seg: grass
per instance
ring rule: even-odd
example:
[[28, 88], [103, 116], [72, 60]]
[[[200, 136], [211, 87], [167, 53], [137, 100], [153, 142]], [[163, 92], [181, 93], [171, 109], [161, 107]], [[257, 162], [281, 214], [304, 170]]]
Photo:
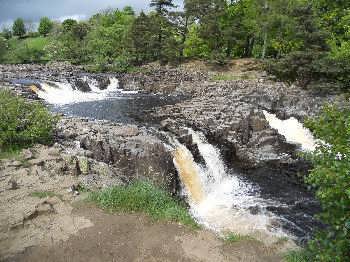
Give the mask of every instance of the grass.
[[20, 154], [21, 150], [19, 149], [9, 149], [5, 151], [0, 151], [0, 159], [13, 159], [18, 161], [22, 161], [22, 158], [21, 160]]
[[239, 75], [232, 74], [226, 73], [221, 73], [223, 74], [218, 74], [214, 75], [211, 79], [213, 81], [226, 81], [241, 80], [245, 80], [254, 79], [254, 77], [250, 75], [245, 74]]
[[306, 262], [311, 261], [310, 257], [307, 254], [305, 250], [294, 250], [289, 252], [284, 256], [284, 260], [287, 262]]
[[198, 229], [199, 226], [190, 215], [185, 206], [180, 202], [172, 198], [167, 192], [157, 188], [150, 183], [143, 181], [137, 181], [125, 187], [121, 186], [118, 186], [107, 189], [100, 192], [91, 192], [88, 199], [96, 203], [99, 207], [112, 212], [141, 212], [148, 215], [155, 220], [162, 220], [178, 222], [184, 225], [189, 226], [194, 229]]
[[42, 198], [51, 197], [58, 196], [58, 197], [60, 196], [55, 193], [51, 191], [36, 191], [34, 192], [33, 192], [29, 195], [32, 197], [36, 197], [42, 199]]
[[27, 62], [46, 62], [49, 60], [46, 56], [45, 47], [50, 43], [51, 39], [48, 37], [31, 37], [20, 39], [13, 37], [8, 41], [9, 49], [5, 54], [3, 58], [3, 62], [11, 64]]
[[229, 244], [238, 242], [246, 240], [255, 240], [254, 238], [248, 235], [242, 235], [234, 233], [230, 233], [228, 234], [223, 238], [224, 242]]

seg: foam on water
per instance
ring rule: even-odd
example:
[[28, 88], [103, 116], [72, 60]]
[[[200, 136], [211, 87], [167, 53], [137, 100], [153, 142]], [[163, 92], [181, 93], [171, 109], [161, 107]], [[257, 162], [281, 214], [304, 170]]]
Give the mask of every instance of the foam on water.
[[138, 91], [132, 91], [130, 92], [119, 89], [119, 83], [118, 79], [114, 78], [110, 78], [110, 83], [106, 89], [102, 90], [98, 88], [98, 84], [96, 80], [88, 77], [83, 77], [82, 80], [87, 82], [91, 90], [90, 92], [83, 92], [79, 90], [74, 89], [70, 83], [54, 82], [45, 82], [41, 83], [41, 89], [34, 89], [40, 98], [51, 104], [58, 105], [64, 105], [85, 102], [103, 100], [112, 95], [123, 94], [134, 94]]
[[[174, 157], [174, 163], [180, 175], [180, 178], [183, 184], [185, 194], [187, 194], [192, 213], [199, 223], [219, 233], [233, 232], [239, 234], [250, 235], [266, 243], [272, 243], [280, 237], [287, 236], [281, 229], [277, 218], [271, 213], [265, 210], [266, 205], [278, 205], [278, 203], [269, 202], [257, 196], [252, 185], [242, 180], [237, 176], [233, 174], [228, 174], [227, 169], [221, 157], [219, 150], [207, 142], [203, 134], [189, 130], [193, 138], [193, 142], [197, 145], [200, 152], [205, 161], [206, 165], [202, 166], [195, 163], [192, 156], [188, 149], [182, 145], [178, 145]], [[201, 197], [198, 197], [198, 189], [204, 193]], [[250, 209], [258, 209], [258, 212], [251, 213]], [[179, 157], [179, 154], [186, 154], [188, 157]], [[189, 166], [188, 170], [184, 172], [184, 168]], [[186, 164], [181, 162], [186, 160]], [[192, 158], [188, 158], [190, 154]]]
[[311, 151], [311, 152], [315, 150], [317, 145], [317, 141], [316, 140], [309, 129], [305, 128], [302, 123], [300, 123], [297, 119], [293, 117], [286, 120], [281, 120], [276, 117], [276, 115], [268, 113], [267, 111], [264, 111], [265, 118], [269, 123], [272, 128], [276, 129], [279, 133], [285, 137], [287, 142], [301, 145], [301, 149], [304, 151]]

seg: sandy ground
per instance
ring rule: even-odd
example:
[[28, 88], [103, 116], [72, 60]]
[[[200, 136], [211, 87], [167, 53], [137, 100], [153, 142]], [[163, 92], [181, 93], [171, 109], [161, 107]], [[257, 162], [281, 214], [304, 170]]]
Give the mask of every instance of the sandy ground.
[[109, 214], [85, 203], [75, 208], [73, 215], [80, 217], [84, 217], [92, 222], [95, 226], [80, 230], [78, 234], [72, 236], [66, 241], [62, 241], [49, 247], [40, 246], [28, 248], [23, 252], [5, 261], [17, 262], [24, 261], [30, 262], [45, 261], [49, 262], [68, 261], [86, 262], [113, 261], [227, 261], [282, 261], [280, 256], [276, 255], [272, 250], [255, 241], [243, 241], [231, 244], [226, 244], [214, 234], [205, 230], [195, 231], [178, 224], [161, 222], [153, 223], [149, 218], [139, 214]]

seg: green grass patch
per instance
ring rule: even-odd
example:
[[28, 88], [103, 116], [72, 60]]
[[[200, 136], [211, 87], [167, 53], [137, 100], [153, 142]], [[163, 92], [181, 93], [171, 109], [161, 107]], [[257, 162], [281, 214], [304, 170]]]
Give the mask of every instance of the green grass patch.
[[245, 74], [240, 75], [225, 73], [221, 73], [223, 74], [217, 74], [213, 76], [212, 76], [211, 80], [214, 81], [229, 81], [240, 80], [244, 80], [255, 79], [255, 77], [251, 75]]
[[56, 196], [58, 197], [60, 196], [51, 191], [36, 191], [30, 194], [31, 197], [36, 197], [41, 199], [44, 198], [48, 197], [52, 197]]
[[287, 262], [305, 262], [312, 261], [312, 260], [308, 255], [306, 251], [302, 249], [303, 250], [294, 250], [289, 252], [284, 256], [284, 260]]
[[138, 181], [127, 186], [126, 187], [120, 186], [113, 187], [99, 192], [91, 192], [88, 199], [96, 203], [97, 203], [99, 207], [114, 212], [141, 212], [149, 215], [152, 219], [178, 222], [182, 224], [187, 225], [195, 229], [199, 228], [199, 226], [190, 215], [186, 207], [180, 202], [172, 198], [167, 192], [156, 187], [150, 183], [142, 181]]
[[226, 235], [223, 239], [225, 243], [234, 243], [246, 240], [255, 240], [254, 238], [248, 235], [243, 235], [234, 233], [230, 233]]
[[22, 160], [20, 156], [20, 151], [21, 153], [20, 149], [11, 148], [11, 149], [4, 151], [0, 151], [0, 159], [12, 159], [20, 161]]
[[45, 49], [47, 45], [51, 42], [51, 38], [47, 37], [30, 37], [23, 39], [19, 39], [13, 36], [8, 42], [8, 48], [3, 58], [3, 62], [8, 64], [25, 63], [46, 63], [49, 59], [47, 53]]

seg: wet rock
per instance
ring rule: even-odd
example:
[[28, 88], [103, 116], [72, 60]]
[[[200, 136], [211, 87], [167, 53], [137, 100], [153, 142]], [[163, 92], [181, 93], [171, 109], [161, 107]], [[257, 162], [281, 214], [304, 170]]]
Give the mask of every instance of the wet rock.
[[94, 78], [96, 79], [96, 80], [98, 84], [98, 88], [101, 90], [105, 90], [109, 86], [111, 82], [110, 83], [110, 78], [106, 76], [99, 76]]
[[90, 86], [89, 86], [88, 82], [85, 81], [81, 79], [76, 79], [74, 83], [74, 87], [78, 90], [82, 92], [90, 92], [91, 90]]

